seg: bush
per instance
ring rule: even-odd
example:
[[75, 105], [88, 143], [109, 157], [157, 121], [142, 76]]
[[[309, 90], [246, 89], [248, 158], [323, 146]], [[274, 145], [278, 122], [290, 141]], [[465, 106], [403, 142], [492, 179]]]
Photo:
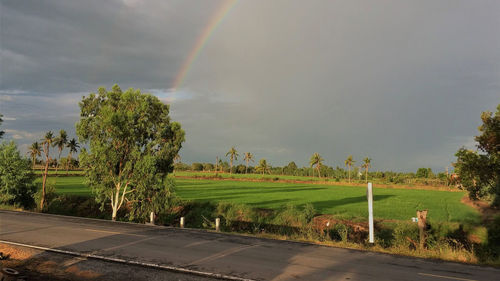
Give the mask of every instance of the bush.
[[203, 169], [203, 164], [199, 163], [192, 163], [192, 170], [195, 171], [202, 171]]
[[338, 241], [347, 242], [349, 233], [352, 232], [352, 228], [349, 226], [345, 224], [341, 223], [336, 223], [333, 228], [329, 230], [329, 235], [330, 239], [334, 241]]
[[410, 248], [415, 246], [411, 241], [418, 243], [419, 239], [419, 232], [418, 228], [416, 224], [406, 223], [398, 223], [394, 229], [393, 236], [394, 234], [394, 240], [392, 244], [395, 246], [405, 247], [406, 248]]
[[[47, 180], [46, 187], [46, 193], [45, 202], [50, 202], [55, 198], [57, 197], [55, 186], [55, 185], [52, 180], [53, 179], [48, 178]], [[40, 187], [37, 192], [34, 194], [34, 198], [35, 202], [40, 202], [42, 194], [42, 190]]]
[[0, 144], [0, 203], [9, 205], [20, 206], [26, 209], [33, 208], [35, 205], [34, 196], [36, 189], [34, 182], [35, 177], [32, 171], [29, 160], [21, 156], [14, 142]]
[[304, 206], [303, 214], [306, 222], [306, 223], [310, 223], [316, 214], [316, 211], [313, 205], [309, 203]]
[[254, 211], [247, 205], [231, 203], [222, 202], [217, 205], [216, 210], [215, 217], [221, 218], [221, 225], [224, 230], [228, 230], [235, 231], [242, 230], [247, 231], [252, 228], [250, 225], [252, 221], [253, 213]]

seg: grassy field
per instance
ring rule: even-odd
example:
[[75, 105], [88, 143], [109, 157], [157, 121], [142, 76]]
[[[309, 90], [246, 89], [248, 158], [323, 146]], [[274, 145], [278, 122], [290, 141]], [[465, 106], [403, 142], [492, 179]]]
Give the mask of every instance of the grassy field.
[[[221, 181], [213, 180], [177, 179], [177, 195], [185, 200], [208, 201], [220, 201], [247, 204], [253, 207], [270, 208], [278, 208], [287, 204], [302, 205], [311, 203], [319, 213], [337, 215], [343, 218], [350, 218], [367, 217], [366, 188], [351, 186], [330, 186], [314, 184], [302, 184], [262, 182]], [[477, 222], [480, 214], [472, 208], [461, 203], [460, 199], [466, 194], [462, 192], [449, 192], [445, 191], [377, 188], [375, 184], [374, 189], [374, 211], [376, 219], [399, 220], [409, 220], [415, 216], [416, 209], [428, 209], [430, 220], [454, 222]], [[55, 177], [49, 178], [50, 182], [55, 182], [56, 192], [60, 194], [71, 194], [91, 196], [90, 189], [85, 186], [83, 177]]]
[[[217, 172], [218, 177], [224, 178], [245, 179], [269, 179], [271, 180], [277, 178], [284, 180], [309, 181], [324, 181], [325, 178], [312, 177], [304, 176], [282, 175], [258, 174], [236, 174], [222, 173], [218, 173]], [[216, 174], [215, 172], [211, 172], [181, 171], [177, 171], [173, 174], [178, 177], [212, 177]]]

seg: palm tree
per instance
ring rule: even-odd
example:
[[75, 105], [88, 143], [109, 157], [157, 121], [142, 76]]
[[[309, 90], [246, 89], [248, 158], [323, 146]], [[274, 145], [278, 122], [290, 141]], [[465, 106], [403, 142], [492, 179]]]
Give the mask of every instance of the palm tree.
[[237, 160], [237, 158], [239, 155], [234, 147], [232, 147], [226, 154], [226, 156], [230, 156], [230, 174], [232, 174], [233, 160]]
[[246, 152], [244, 156], [244, 160], [246, 161], [246, 167], [245, 174], [247, 173], [248, 167], [250, 161], [254, 162], [253, 156], [254, 157], [250, 152]]
[[45, 155], [45, 167], [43, 175], [42, 188], [42, 194], [40, 202], [40, 211], [42, 211], [45, 203], [46, 189], [46, 182], [48, 175], [48, 168], [50, 160], [49, 155], [49, 150], [52, 145], [54, 141], [54, 136], [52, 132], [53, 131], [48, 131], [45, 136], [43, 140], [42, 138], [43, 151]]
[[268, 171], [269, 171], [270, 167], [268, 165], [266, 160], [265, 159], [261, 159], [259, 162], [259, 164], [256, 168], [257, 173], [258, 172], [261, 172], [263, 174]]
[[34, 142], [28, 150], [28, 153], [26, 154], [29, 154], [32, 160], [32, 166], [33, 170], [35, 168], [36, 160], [38, 156], [41, 156], [41, 150], [42, 150], [38, 142]]
[[363, 161], [365, 162], [362, 165], [363, 168], [365, 168], [365, 181], [367, 184], [367, 176], [368, 170], [371, 166], [371, 158], [366, 157]]
[[351, 182], [350, 171], [350, 170], [352, 166], [355, 162], [353, 159], [352, 155], [349, 155], [347, 159], [345, 160], [345, 164], [348, 168], [349, 174], [348, 172], [349, 178], [349, 183]]
[[65, 130], [60, 130], [59, 135], [58, 137], [53, 140], [53, 146], [58, 148], [58, 162], [56, 166], [56, 176], [58, 170], [61, 154], [64, 148], [67, 144], [68, 143], [67, 134]]
[[218, 159], [218, 164], [221, 174], [223, 171], [223, 163], [222, 159]]
[[324, 160], [319, 154], [320, 153], [315, 153], [311, 156], [310, 163], [311, 168], [314, 166], [316, 166], [316, 170], [318, 171], [318, 177], [321, 178], [320, 171], [321, 165]]
[[72, 153], [76, 153], [80, 147], [78, 143], [75, 138], [72, 138], [66, 145], [69, 150], [67, 160], [66, 167], [66, 171], [68, 175], [68, 173], [69, 168], [72, 158]]

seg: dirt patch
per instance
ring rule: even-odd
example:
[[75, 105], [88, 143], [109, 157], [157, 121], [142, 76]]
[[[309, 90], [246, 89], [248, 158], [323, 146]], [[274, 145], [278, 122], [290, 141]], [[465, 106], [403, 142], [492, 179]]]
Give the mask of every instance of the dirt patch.
[[25, 249], [14, 247], [4, 244], [0, 244], [0, 252], [2, 252], [4, 256], [9, 256], [8, 260], [22, 260], [30, 258], [38, 253], [36, 252], [38, 251], [31, 249]]
[[5, 256], [10, 255], [7, 259], [0, 261], [0, 268], [5, 267], [12, 268], [20, 272], [20, 276], [29, 281], [83, 281], [94, 280], [98, 281], [111, 280], [136, 280], [140, 281], [171, 280], [202, 281], [214, 280], [215, 279], [206, 278], [184, 274], [132, 265], [127, 265], [119, 263], [101, 261], [93, 259], [88, 259], [74, 256], [42, 251], [24, 247], [11, 245], [0, 243], [0, 250]]
[[461, 199], [461, 203], [470, 206], [479, 211], [482, 217], [483, 222], [489, 222], [493, 220], [495, 216], [499, 215], [500, 213], [500, 209], [496, 208], [490, 206], [490, 204], [484, 201], [476, 200], [472, 200], [466, 195]]

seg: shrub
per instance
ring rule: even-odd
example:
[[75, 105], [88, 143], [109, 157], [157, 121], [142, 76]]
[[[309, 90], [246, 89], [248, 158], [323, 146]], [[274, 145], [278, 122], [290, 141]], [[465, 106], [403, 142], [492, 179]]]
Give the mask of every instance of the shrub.
[[304, 206], [303, 215], [306, 222], [307, 223], [311, 222], [314, 217], [316, 213], [316, 211], [313, 205], [309, 203]]
[[393, 236], [394, 234], [394, 240], [393, 245], [408, 248], [414, 247], [413, 243], [411, 241], [418, 243], [419, 239], [419, 232], [418, 228], [416, 224], [406, 223], [398, 223], [394, 229]]
[[[53, 199], [57, 197], [55, 186], [53, 179], [49, 179], [51, 178], [47, 179], [46, 189], [46, 193], [45, 202], [49, 202], [53, 200]], [[34, 195], [34, 199], [36, 202], [40, 202], [42, 194], [42, 190], [40, 187], [37, 192]]]
[[0, 144], [0, 203], [9, 205], [20, 206], [27, 209], [32, 208], [35, 206], [34, 195], [36, 188], [34, 181], [35, 177], [31, 169], [29, 160], [21, 156], [14, 142]]
[[214, 215], [216, 207], [213, 203], [209, 202], [186, 202], [181, 213], [179, 215], [185, 217], [186, 223], [186, 227], [195, 228], [213, 228], [214, 221], [215, 219]]
[[203, 169], [203, 164], [199, 163], [192, 163], [192, 170], [195, 171], [202, 171]]

